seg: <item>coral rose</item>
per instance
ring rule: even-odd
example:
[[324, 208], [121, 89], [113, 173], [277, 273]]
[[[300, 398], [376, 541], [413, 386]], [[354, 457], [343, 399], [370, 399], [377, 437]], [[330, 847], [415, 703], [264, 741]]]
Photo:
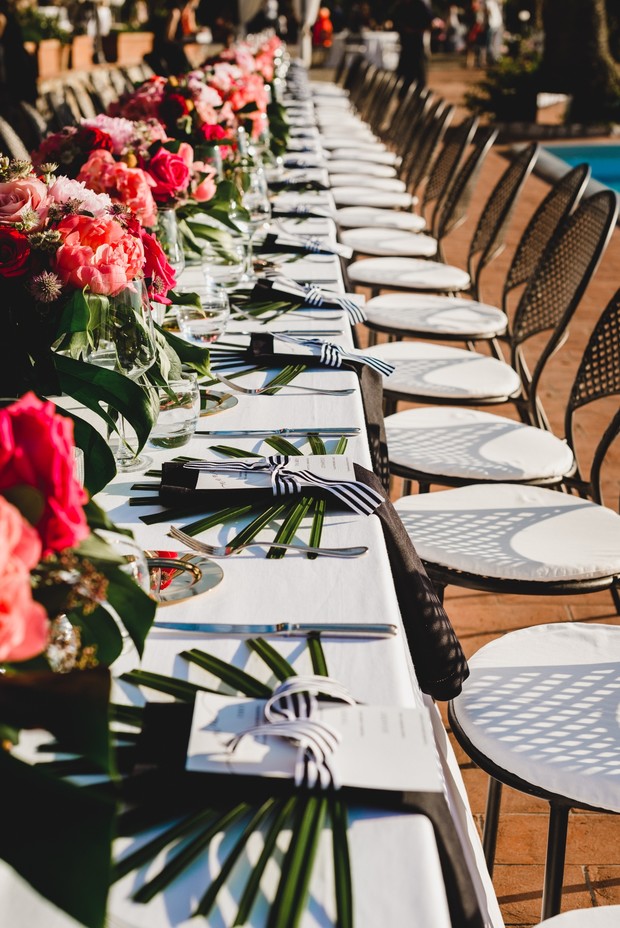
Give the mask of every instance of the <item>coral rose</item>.
[[191, 172], [183, 155], [168, 151], [163, 145], [153, 154], [145, 168], [155, 182], [155, 186], [152, 191], [155, 201], [159, 204], [164, 204], [187, 193], [191, 178]]
[[47, 212], [47, 202], [48, 194], [46, 185], [34, 177], [0, 183], [0, 225], [15, 225], [22, 222], [25, 214], [36, 212], [39, 217], [39, 221], [30, 225], [29, 229], [35, 231], [41, 228]]
[[[28, 512], [24, 512], [33, 524], [41, 540], [44, 554], [61, 551], [78, 543], [90, 534], [82, 506], [88, 498], [74, 476], [73, 423], [69, 418], [59, 415], [51, 402], [42, 402], [32, 393], [28, 393], [12, 405], [0, 410], [0, 493], [21, 508], [21, 500], [27, 500]], [[24, 488], [29, 488], [29, 492], [24, 495]]]
[[62, 220], [57, 227], [63, 242], [55, 255], [54, 268], [64, 283], [82, 289], [87, 286], [95, 293], [112, 296], [117, 295], [135, 279], [142, 276], [144, 253], [141, 241], [126, 230], [112, 217], [93, 217], [74, 215]]
[[7, 278], [18, 277], [25, 273], [28, 259], [30, 255], [30, 245], [26, 236], [11, 227], [0, 227], [0, 276]]
[[47, 646], [48, 622], [45, 608], [32, 600], [29, 570], [36, 565], [41, 555], [41, 543], [35, 530], [29, 525], [16, 508], [0, 495], [0, 662], [25, 660], [36, 656]]

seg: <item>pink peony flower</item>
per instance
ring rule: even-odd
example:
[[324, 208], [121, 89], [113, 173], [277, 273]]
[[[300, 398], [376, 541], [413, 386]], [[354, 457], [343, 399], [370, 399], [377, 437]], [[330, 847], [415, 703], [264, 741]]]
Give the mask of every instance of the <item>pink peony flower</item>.
[[217, 189], [216, 176], [216, 171], [213, 167], [202, 162], [193, 162], [193, 168], [194, 172], [203, 177], [195, 187], [192, 194], [194, 198], [197, 202], [206, 202], [214, 197]]
[[12, 504], [0, 495], [0, 662], [26, 660], [37, 655], [47, 646], [48, 622], [46, 610], [32, 599], [30, 571], [41, 558], [41, 542], [35, 530]]
[[35, 231], [41, 228], [44, 222], [47, 212], [48, 191], [46, 185], [33, 176], [21, 179], [0, 183], [0, 225], [15, 225], [23, 221], [25, 214], [27, 218], [33, 219], [32, 213], [37, 213], [39, 219], [28, 226], [28, 231]]
[[[89, 535], [89, 531], [83, 509], [87, 497], [74, 475], [73, 444], [73, 423], [68, 417], [58, 415], [52, 402], [42, 402], [32, 393], [28, 393], [12, 405], [0, 410], [0, 494], [12, 499], [11, 494], [16, 488], [28, 487], [35, 491], [40, 515], [34, 521], [34, 527], [41, 541], [44, 554], [61, 551], [78, 543]], [[40, 552], [35, 555], [32, 539], [22, 537], [15, 550], [30, 567], [38, 560]]]
[[81, 289], [87, 286], [95, 293], [113, 296], [119, 293], [135, 279], [142, 276], [144, 252], [140, 239], [125, 230], [118, 221], [111, 217], [93, 218], [81, 215], [73, 215], [62, 220], [58, 226], [63, 243], [56, 253], [54, 268], [64, 283]]
[[62, 205], [72, 201], [79, 201], [81, 209], [97, 217], [103, 216], [109, 212], [112, 206], [112, 202], [109, 196], [103, 193], [97, 193], [87, 188], [82, 182], [60, 175], [49, 189], [49, 195], [51, 200]]
[[130, 167], [125, 163], [116, 161], [111, 153], [101, 150], [93, 152], [78, 176], [78, 180], [83, 182], [95, 192], [108, 194], [112, 200], [123, 204], [136, 214], [141, 224], [154, 227], [157, 217], [157, 208], [150, 189], [156, 185], [143, 169]]

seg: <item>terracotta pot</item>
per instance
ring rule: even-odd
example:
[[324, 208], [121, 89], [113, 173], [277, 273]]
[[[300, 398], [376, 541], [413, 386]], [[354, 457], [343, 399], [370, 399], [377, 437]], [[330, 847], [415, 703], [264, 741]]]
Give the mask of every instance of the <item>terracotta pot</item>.
[[93, 36], [83, 35], [81, 36], [75, 36], [72, 41], [71, 48], [71, 68], [74, 70], [87, 70], [91, 68], [93, 61], [94, 43]]

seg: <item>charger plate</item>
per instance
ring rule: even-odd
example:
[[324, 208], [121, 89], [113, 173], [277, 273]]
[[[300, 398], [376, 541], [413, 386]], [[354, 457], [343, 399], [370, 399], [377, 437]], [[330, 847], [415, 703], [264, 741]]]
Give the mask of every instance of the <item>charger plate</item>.
[[201, 555], [186, 552], [156, 551], [148, 550], [146, 554], [151, 580], [151, 593], [158, 601], [161, 606], [177, 603], [193, 598], [214, 588], [222, 581], [224, 573], [220, 565]]

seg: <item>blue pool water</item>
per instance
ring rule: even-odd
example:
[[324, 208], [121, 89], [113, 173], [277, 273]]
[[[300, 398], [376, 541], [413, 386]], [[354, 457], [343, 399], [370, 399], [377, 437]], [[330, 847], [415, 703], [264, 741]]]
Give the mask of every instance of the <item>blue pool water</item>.
[[620, 144], [599, 144], [569, 145], [559, 144], [545, 146], [545, 150], [564, 161], [571, 166], [586, 162], [590, 164], [592, 171], [592, 178], [620, 193]]

